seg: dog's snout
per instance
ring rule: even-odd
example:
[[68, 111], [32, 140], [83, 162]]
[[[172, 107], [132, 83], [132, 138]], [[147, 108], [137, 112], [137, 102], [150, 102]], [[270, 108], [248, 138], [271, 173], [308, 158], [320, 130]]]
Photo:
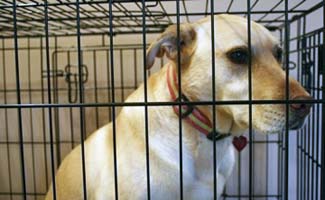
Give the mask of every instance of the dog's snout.
[[308, 115], [310, 111], [311, 105], [308, 101], [314, 99], [310, 96], [300, 96], [296, 97], [290, 99], [292, 100], [297, 100], [302, 102], [290, 104], [290, 110], [302, 117]]

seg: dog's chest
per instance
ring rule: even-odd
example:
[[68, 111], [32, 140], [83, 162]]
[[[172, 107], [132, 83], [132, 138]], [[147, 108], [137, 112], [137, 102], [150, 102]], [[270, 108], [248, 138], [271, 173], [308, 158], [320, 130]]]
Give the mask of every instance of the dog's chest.
[[[221, 175], [225, 176], [224, 174], [226, 169], [231, 169], [234, 164], [235, 159], [234, 148], [232, 144], [232, 136], [215, 142], [215, 154], [213, 149], [214, 145], [213, 142], [204, 138], [201, 142], [199, 146], [196, 154], [195, 163], [195, 168], [194, 168], [196, 176], [198, 179], [206, 182], [210, 182], [213, 178], [213, 173], [214, 169], [212, 168], [216, 167], [216, 172]], [[216, 160], [215, 166], [213, 163], [215, 155]], [[226, 173], [229, 173], [228, 170], [226, 170]]]
[[[189, 148], [185, 145], [183, 145], [182, 151], [183, 171], [183, 185], [184, 197], [188, 197], [186, 199], [205, 199], [213, 199], [213, 189], [214, 165], [213, 163], [214, 159], [213, 142], [204, 137], [203, 136], [195, 150]], [[153, 194], [158, 197], [160, 196], [160, 192], [165, 197], [171, 194], [170, 198], [174, 198], [174, 195], [179, 196], [179, 157], [177, 144], [174, 144], [172, 150], [164, 151], [163, 162], [165, 164], [160, 163], [157, 167], [158, 172], [167, 171], [166, 176], [161, 177], [158, 179], [169, 179], [165, 181], [159, 181], [158, 188]], [[235, 151], [232, 142], [232, 136], [218, 141], [216, 141], [216, 149], [215, 153], [216, 159], [217, 186], [218, 194], [219, 195], [226, 182], [227, 179], [231, 173], [235, 162]], [[169, 191], [163, 191], [165, 187]], [[164, 183], [168, 186], [163, 187]], [[176, 190], [174, 192], [170, 191], [174, 189]]]

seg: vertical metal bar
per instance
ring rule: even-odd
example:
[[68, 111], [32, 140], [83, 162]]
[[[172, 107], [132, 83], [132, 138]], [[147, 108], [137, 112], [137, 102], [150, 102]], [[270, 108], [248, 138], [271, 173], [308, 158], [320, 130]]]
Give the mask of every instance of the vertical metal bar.
[[[298, 200], [299, 200], [299, 193], [300, 189], [299, 184], [301, 181], [300, 170], [301, 172], [300, 159], [301, 152], [300, 149], [301, 132], [302, 131], [298, 130], [296, 135], [297, 141], [297, 147], [296, 151], [297, 157], [296, 164], [297, 168], [296, 175], [297, 179], [296, 188], [296, 196]], [[299, 40], [301, 29], [301, 19], [297, 20], [297, 44], [296, 42], [297, 48], [297, 79], [299, 83], [300, 81], [300, 43], [300, 38]]]
[[[303, 163], [302, 170], [303, 168], [302, 172], [303, 182], [301, 183], [302, 185], [302, 199], [306, 199], [306, 159], [307, 161], [306, 152], [306, 143], [307, 139], [306, 130], [306, 125], [302, 130], [303, 135], [302, 138], [302, 165]], [[306, 52], [306, 47], [305, 43], [306, 35], [306, 18], [304, 15], [303, 19], [302, 36], [302, 59], [301, 64], [302, 62], [302, 67], [304, 67], [304, 63], [306, 62], [306, 58], [304, 55]], [[303, 68], [302, 70], [301, 78], [303, 86], [304, 84], [305, 86], [307, 82], [306, 77], [303, 72]]]
[[[82, 62], [81, 41], [80, 13], [80, 9], [79, 0], [77, 0], [76, 3], [77, 23], [77, 43], [78, 63], [78, 79], [79, 87], [79, 100], [80, 104], [84, 103], [84, 93], [83, 95], [84, 88], [82, 78]], [[81, 152], [82, 164], [83, 192], [83, 196], [84, 200], [87, 200], [87, 191], [86, 178], [86, 174], [85, 147], [84, 142], [86, 134], [85, 135], [84, 108], [80, 106], [80, 119], [81, 139]]]
[[[176, 16], [177, 40], [177, 60], [178, 80], [178, 86], [179, 90], [178, 92], [178, 96], [181, 97], [182, 93], [181, 74], [181, 60], [180, 37], [180, 4], [179, 0], [176, 0]], [[180, 178], [180, 199], [182, 200], [183, 198], [183, 155], [182, 146], [183, 148], [182, 141], [182, 119], [180, 115], [179, 116], [179, 159], [180, 175], [179, 180]], [[181, 113], [182, 107], [181, 102], [181, 98], [179, 98], [178, 99], [178, 103], [179, 103], [178, 108]]]
[[[110, 51], [113, 51], [113, 48], [110, 47], [110, 48], [111, 49], [106, 51], [106, 55], [107, 71], [107, 94], [108, 102], [111, 102], [111, 93], [109, 89], [111, 88], [109, 87], [113, 87], [112, 88], [114, 87], [112, 86], [110, 86], [111, 81], [110, 74], [110, 69], [112, 66], [110, 64]], [[112, 115], [112, 109], [110, 106], [108, 109], [108, 120], [111, 121]]]
[[249, 95], [249, 195], [248, 195], [251, 200], [253, 193], [253, 145], [252, 140], [253, 142], [252, 127], [252, 60], [251, 58], [252, 54], [251, 35], [251, 17], [250, 0], [247, 0], [247, 24], [248, 44], [248, 58], [249, 56], [248, 65], [248, 83], [249, 89], [248, 87]]
[[[214, 13], [214, 0], [211, 0], [211, 11], [210, 15], [211, 21], [211, 56], [212, 66], [211, 64], [212, 72], [212, 102], [213, 100], [212, 109], [213, 131], [214, 135], [216, 132], [216, 123], [215, 125], [216, 117], [216, 112], [215, 114], [216, 105], [213, 103], [216, 101], [216, 97], [215, 92], [216, 91], [215, 86], [215, 35]], [[216, 200], [217, 198], [217, 167], [216, 148], [216, 140], [213, 140], [213, 184], [214, 188], [213, 189], [214, 199]]]
[[[34, 145], [36, 145], [32, 142], [34, 142], [34, 136], [33, 119], [32, 108], [29, 109], [30, 124], [31, 138], [32, 160], [33, 185], [34, 189], [34, 194], [36, 194], [36, 179], [35, 162], [35, 158], [34, 151], [35, 153]], [[28, 95], [29, 103], [32, 104], [32, 94], [31, 77], [31, 63], [30, 58], [31, 60], [30, 49], [30, 39], [28, 36], [27, 41], [27, 65], [28, 83]], [[34, 199], [36, 200], [36, 195], [34, 195]]]
[[269, 140], [269, 135], [267, 135], [266, 138], [266, 145], [265, 143], [266, 148], [265, 153], [266, 167], [266, 171], [265, 184], [265, 188], [266, 194], [268, 197], [269, 193], [269, 167], [270, 169], [269, 164], [269, 146], [271, 145], [268, 145], [270, 141]]
[[[114, 64], [113, 35], [113, 13], [112, 8], [113, 0], [109, 0], [109, 30], [110, 50], [110, 57], [111, 77], [111, 93], [112, 103], [115, 103], [115, 92], [114, 73]], [[115, 112], [115, 107], [113, 104], [112, 109], [112, 119], [113, 139], [113, 147], [114, 167], [114, 174], [115, 194], [115, 199], [118, 200], [118, 194], [119, 196], [118, 189], [118, 181], [117, 162], [117, 157], [116, 138], [116, 131]]]
[[[94, 50], [93, 51], [93, 57], [94, 73], [94, 82], [95, 92], [94, 90], [95, 94], [95, 103], [98, 103], [98, 94], [97, 77], [97, 59], [96, 52], [98, 51]], [[98, 107], [95, 108], [96, 114], [96, 127], [98, 130], [99, 126], [99, 118]]]
[[[46, 149], [47, 147], [46, 134], [45, 115], [45, 110], [46, 109], [42, 108], [42, 126], [43, 136], [44, 152], [43, 150], [44, 155], [45, 173], [45, 181], [46, 189], [50, 188], [49, 187], [48, 182], [49, 184], [48, 177], [48, 170], [47, 153]], [[40, 40], [40, 77], [42, 77], [41, 82], [41, 103], [44, 104], [45, 102], [45, 97], [43, 77], [43, 37], [41, 37]]]
[[[310, 129], [311, 119], [309, 114], [307, 121], [308, 122], [306, 126], [307, 126], [307, 137], [306, 144], [307, 142], [307, 147], [305, 151], [307, 162], [307, 187], [306, 189], [307, 197], [309, 200], [310, 193], [309, 189], [310, 189], [310, 152]], [[309, 73], [310, 61], [310, 52], [308, 49], [306, 52], [307, 54], [306, 59], [308, 59], [304, 62], [306, 62], [306, 67], [309, 68], [305, 70], [309, 71], [306, 73]], [[307, 37], [306, 44], [306, 48], [310, 48], [311, 47], [310, 45], [311, 37]], [[310, 82], [310, 77], [308, 74], [308, 83], [307, 87], [310, 92], [312, 91]], [[308, 40], [308, 44], [307, 42]]]
[[[73, 114], [73, 109], [71, 106], [69, 109], [70, 126], [71, 142], [71, 148], [74, 148], [75, 143], [74, 134], [74, 129]], [[68, 67], [71, 63], [71, 60], [70, 51], [67, 51], [67, 61]]]
[[[46, 63], [47, 79], [47, 84], [48, 100], [48, 104], [52, 104], [51, 88], [50, 69], [50, 63], [49, 44], [49, 34], [48, 15], [48, 2], [49, 1], [45, 0], [44, 9], [45, 36], [46, 59]], [[52, 184], [53, 196], [53, 200], [56, 200], [56, 188], [55, 169], [54, 153], [53, 134], [52, 114], [52, 108], [48, 106], [49, 127], [50, 141], [50, 145], [51, 165]]]
[[119, 52], [120, 54], [120, 68], [121, 66], [120, 70], [121, 88], [121, 100], [123, 103], [124, 99], [124, 77], [123, 62], [123, 51], [121, 48]]
[[[17, 16], [17, 12], [16, 14], [17, 9], [16, 0], [13, 0], [13, 8], [14, 28], [14, 39], [15, 59], [15, 64], [16, 82], [17, 100], [17, 104], [20, 105], [21, 103], [21, 93], [20, 82], [19, 61], [18, 38]], [[26, 179], [25, 170], [24, 149], [23, 137], [22, 116], [22, 111], [20, 106], [18, 106], [18, 123], [19, 139], [20, 155], [21, 163], [22, 187], [24, 198], [25, 200], [27, 196], [26, 187]]]
[[[324, 191], [325, 185], [325, 138], [324, 134], [322, 134], [321, 137], [322, 144], [321, 151], [321, 191], [320, 199], [325, 199], [325, 189]], [[323, 133], [325, 132], [324, 130], [325, 124], [325, 107], [323, 103], [322, 104], [322, 120], [321, 129], [322, 129], [321, 133]], [[325, 33], [323, 32], [322, 42], [323, 50], [322, 57], [325, 58]], [[325, 76], [323, 73], [322, 80], [323, 85], [322, 88], [322, 96], [324, 99], [325, 89], [324, 85], [325, 81]], [[323, 4], [323, 30], [325, 27], [325, 4]], [[322, 68], [323, 68], [323, 72], [325, 72], [325, 67], [324, 62]]]
[[[318, 164], [314, 163], [315, 157], [315, 134], [317, 134], [316, 130], [315, 129], [315, 106], [312, 106], [312, 129], [311, 133], [312, 139], [311, 152], [312, 150], [311, 156], [312, 160], [311, 158], [311, 199], [315, 199], [314, 196], [314, 180], [316, 179], [314, 175], [314, 170], [317, 165]], [[317, 89], [315, 89], [316, 69], [316, 65], [313, 65], [312, 84], [312, 92], [313, 90], [312, 96], [314, 97], [316, 96], [315, 93]], [[313, 35], [313, 42], [311, 46], [312, 46], [313, 52], [313, 59], [312, 59], [315, 63], [316, 59], [316, 35]]]
[[241, 194], [241, 154], [238, 154], [238, 189], [237, 187], [238, 193], [238, 200], [240, 200], [242, 195]]
[[133, 85], [134, 90], [137, 89], [137, 81], [138, 83], [137, 77], [138, 79], [137, 74], [137, 51], [135, 48], [133, 51], [134, 65], [134, 87]]
[[[146, 104], [145, 106], [145, 135], [146, 155], [146, 166], [147, 186], [147, 199], [150, 200], [151, 198], [150, 179], [150, 164], [149, 145], [149, 140], [148, 121], [148, 108]], [[144, 66], [146, 66], [146, 9], [145, 0], [142, 0], [142, 31], [143, 59]], [[144, 102], [147, 103], [148, 99], [147, 94], [147, 74], [146, 67], [144, 67], [143, 75], [144, 79]]]
[[[278, 158], [279, 156], [278, 163], [278, 189], [277, 187], [278, 191], [279, 199], [282, 199], [282, 189], [283, 171], [283, 166], [282, 168], [283, 162], [283, 132], [281, 132], [278, 136], [279, 143], [278, 148]], [[280, 29], [280, 39], [282, 45], [283, 43], [283, 29]]]
[[[10, 158], [11, 158], [10, 154], [10, 150], [9, 145], [10, 145], [9, 140], [9, 133], [8, 126], [9, 128], [8, 117], [8, 110], [6, 109], [4, 109], [5, 113], [5, 128], [6, 132], [7, 150], [8, 167], [9, 185], [10, 199], [12, 200], [12, 182], [11, 169], [11, 165]], [[7, 87], [6, 68], [6, 63], [5, 44], [5, 39], [2, 39], [2, 59], [3, 73], [3, 77], [4, 95], [4, 104], [7, 104]]]
[[296, 194], [297, 200], [299, 200], [300, 188], [300, 184], [302, 179], [300, 175], [301, 167], [300, 162], [301, 158], [300, 143], [301, 139], [300, 134], [301, 136], [301, 132], [299, 129], [297, 132], [297, 161], [296, 163], [297, 167], [297, 171], [296, 175], [297, 179], [296, 188]]
[[303, 154], [303, 177], [304, 181], [303, 182], [303, 196], [302, 196], [305, 200], [306, 198], [306, 186], [307, 178], [306, 171], [307, 173], [306, 167], [307, 169], [306, 162], [307, 164], [306, 145], [307, 142], [306, 125], [303, 130], [303, 152], [302, 150]]
[[278, 183], [278, 187], [277, 187], [279, 198], [277, 199], [282, 199], [281, 189], [282, 173], [282, 149], [283, 143], [282, 138], [280, 133], [278, 136], [279, 143], [278, 146], [278, 159], [279, 157], [277, 165], [278, 176], [277, 179]]
[[[60, 124], [59, 115], [59, 108], [55, 108], [53, 109], [54, 113], [54, 128], [55, 134], [56, 148], [56, 152], [57, 168], [61, 162], [61, 146], [60, 142], [61, 138], [60, 133], [60, 127], [59, 122]], [[58, 61], [57, 57], [58, 53], [58, 47], [57, 36], [54, 36], [54, 52], [52, 56], [52, 64], [53, 68], [52, 71], [56, 72], [57, 70]], [[58, 94], [59, 90], [58, 85], [58, 78], [57, 76], [53, 76], [52, 85], [53, 83], [53, 103], [58, 103], [58, 99], [59, 95]]]
[[[305, 152], [306, 148], [306, 127], [304, 127], [301, 131], [302, 134], [301, 139], [301, 156], [302, 154], [301, 163], [301, 175], [302, 179], [301, 186], [301, 199], [305, 199], [306, 191], [306, 184], [305, 186], [306, 180], [306, 156]], [[302, 68], [305, 61], [306, 62], [304, 54], [306, 50], [305, 49], [305, 44], [304, 44], [306, 32], [306, 17], [303, 17], [302, 23], [301, 48], [302, 46], [301, 55], [301, 64]], [[303, 69], [301, 69], [301, 81], [304, 86], [306, 81], [305, 79], [305, 75], [303, 73]]]
[[288, 8], [288, 0], [285, 0], [285, 28], [284, 33], [285, 55], [285, 60], [286, 80], [286, 90], [285, 94], [286, 106], [286, 116], [285, 139], [284, 150], [285, 156], [284, 154], [285, 161], [284, 166], [285, 164], [284, 183], [284, 199], [287, 200], [288, 198], [288, 187], [289, 181], [288, 183], [289, 177], [288, 179], [289, 173], [289, 160], [289, 132], [289, 29]]
[[[320, 139], [319, 138], [321, 134], [320, 129], [321, 124], [320, 123], [320, 104], [316, 104], [316, 122], [317, 120], [316, 129], [316, 168], [316, 173], [315, 177], [317, 177], [315, 186], [316, 190], [315, 192], [316, 198], [316, 200], [318, 200], [319, 196], [319, 177], [320, 179], [319, 172], [320, 170], [318, 166], [319, 160], [319, 155], [321, 152], [320, 153], [319, 143]], [[317, 96], [316, 96], [318, 101], [320, 98], [320, 81], [321, 77], [320, 76], [321, 74], [319, 70], [321, 68], [318, 68], [317, 73]], [[321, 41], [320, 32], [318, 35], [318, 45], [322, 45]], [[319, 46], [318, 48], [320, 48]], [[324, 13], [325, 15], [325, 12]], [[325, 28], [325, 25], [324, 26]]]

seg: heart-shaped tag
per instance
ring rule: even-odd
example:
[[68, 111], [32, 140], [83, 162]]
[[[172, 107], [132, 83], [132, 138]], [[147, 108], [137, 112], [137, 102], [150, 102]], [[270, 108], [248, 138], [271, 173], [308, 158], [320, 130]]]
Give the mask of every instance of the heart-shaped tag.
[[234, 146], [237, 150], [239, 152], [244, 149], [247, 144], [247, 138], [244, 136], [240, 136], [238, 137], [234, 137], [232, 142]]

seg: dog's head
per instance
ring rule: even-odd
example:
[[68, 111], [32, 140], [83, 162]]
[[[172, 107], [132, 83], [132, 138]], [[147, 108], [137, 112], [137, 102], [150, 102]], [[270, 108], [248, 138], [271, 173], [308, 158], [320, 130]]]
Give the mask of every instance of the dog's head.
[[[180, 39], [182, 92], [192, 100], [208, 101], [212, 100], [212, 80], [215, 78], [215, 96], [218, 101], [227, 100], [249, 100], [249, 53], [248, 42], [247, 19], [236, 16], [228, 15], [219, 15], [214, 17], [214, 60], [212, 58], [211, 29], [211, 18], [209, 17], [194, 23], [180, 25], [180, 30], [179, 37]], [[251, 26], [251, 67], [252, 100], [286, 100], [286, 76], [285, 72], [282, 68], [282, 50], [278, 40], [274, 38], [266, 28], [252, 21]], [[252, 125], [255, 130], [264, 133], [276, 133], [285, 129], [286, 112], [286, 108], [285, 104], [254, 104], [252, 107]], [[249, 106], [246, 104], [236, 105], [217, 105], [216, 109], [218, 121], [217, 128], [224, 133], [230, 131], [234, 134], [239, 134], [248, 129], [249, 123]], [[177, 63], [177, 27], [174, 25], [166, 29], [155, 42], [152, 43], [147, 52], [147, 69], [153, 65], [155, 57], [161, 57], [165, 54], [176, 67]], [[311, 106], [303, 102], [289, 105], [289, 125], [290, 129], [297, 129], [302, 126], [305, 118], [308, 114]], [[294, 100], [308, 100], [312, 98], [296, 80], [289, 78], [289, 99]], [[213, 60], [214, 62], [215, 76], [213, 78], [212, 67]]]

